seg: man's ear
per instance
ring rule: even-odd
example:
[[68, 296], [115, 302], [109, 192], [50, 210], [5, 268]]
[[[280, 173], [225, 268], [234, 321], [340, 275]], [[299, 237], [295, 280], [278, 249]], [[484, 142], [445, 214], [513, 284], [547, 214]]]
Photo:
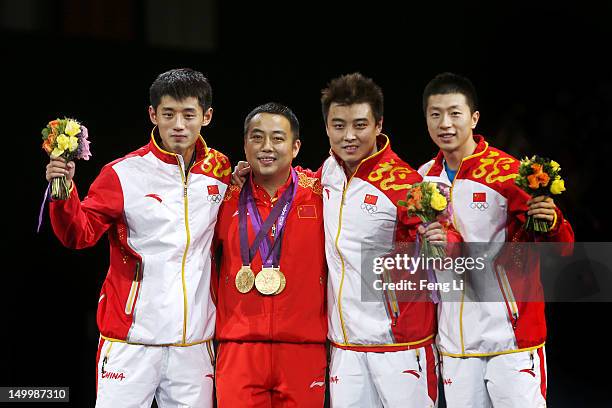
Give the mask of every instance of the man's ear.
[[292, 155], [293, 159], [295, 159], [299, 152], [301, 145], [301, 141], [302, 140], [298, 139], [293, 142], [293, 149]]
[[475, 111], [472, 115], [472, 123], [471, 128], [474, 129], [475, 129], [479, 120], [480, 115], [479, 111]]
[[156, 113], [155, 109], [151, 106], [149, 106], [148, 109], [149, 116], [151, 121], [154, 125], [157, 125], [157, 120]]
[[382, 133], [383, 121], [383, 117], [381, 117], [379, 121], [376, 125], [376, 129], [378, 134]]
[[211, 123], [213, 113], [213, 109], [214, 108], [210, 107], [204, 113], [203, 117], [202, 126], [206, 126]]

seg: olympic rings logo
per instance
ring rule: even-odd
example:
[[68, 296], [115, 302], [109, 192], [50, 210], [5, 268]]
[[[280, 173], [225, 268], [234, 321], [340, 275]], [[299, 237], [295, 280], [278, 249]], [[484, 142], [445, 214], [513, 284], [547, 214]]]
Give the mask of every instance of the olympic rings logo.
[[207, 200], [210, 202], [216, 203], [217, 204], [221, 202], [222, 198], [223, 197], [219, 194], [212, 194], [207, 196]]
[[370, 214], [377, 212], [377, 206], [375, 205], [364, 203], [361, 204], [361, 209]]
[[470, 208], [475, 209], [477, 209], [481, 211], [488, 209], [489, 205], [487, 202], [473, 202], [470, 204]]

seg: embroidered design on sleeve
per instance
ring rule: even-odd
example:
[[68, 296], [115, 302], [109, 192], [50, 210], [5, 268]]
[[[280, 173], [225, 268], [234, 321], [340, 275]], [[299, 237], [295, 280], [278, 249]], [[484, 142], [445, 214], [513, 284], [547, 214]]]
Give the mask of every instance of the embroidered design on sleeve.
[[208, 173], [212, 172], [216, 177], [221, 178], [227, 176], [231, 174], [231, 169], [230, 164], [226, 157], [215, 150], [210, 149], [206, 157], [202, 162], [201, 168], [204, 173]]
[[322, 186], [318, 178], [310, 177], [303, 173], [297, 171], [298, 177], [298, 185], [302, 187], [311, 189], [314, 193], [318, 195], [322, 195]]
[[224, 202], [229, 200], [234, 196], [235, 196], [239, 195], [241, 188], [235, 185], [231, 184], [226, 190], [225, 195], [223, 199]]
[[376, 182], [380, 181], [380, 188], [383, 190], [387, 190], [391, 189], [397, 191], [411, 188], [412, 185], [406, 181], [402, 182], [402, 180], [406, 180], [408, 175], [414, 172], [414, 171], [406, 167], [400, 166], [396, 166], [396, 160], [392, 159], [387, 162], [381, 163], [378, 168], [371, 172], [368, 177], [368, 181]]
[[515, 173], [504, 175], [499, 175], [502, 171], [507, 172], [511, 167], [510, 165], [517, 161], [511, 158], [507, 157], [496, 158], [501, 154], [491, 150], [486, 158], [481, 158], [480, 161], [481, 165], [472, 172], [472, 177], [479, 179], [485, 177], [486, 183], [491, 184], [498, 182], [502, 183], [508, 180], [517, 178], [517, 174]]

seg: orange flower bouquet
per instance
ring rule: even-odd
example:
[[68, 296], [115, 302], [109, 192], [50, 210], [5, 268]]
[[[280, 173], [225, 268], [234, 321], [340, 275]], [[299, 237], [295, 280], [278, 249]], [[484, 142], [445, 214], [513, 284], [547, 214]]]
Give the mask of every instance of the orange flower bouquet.
[[[432, 182], [422, 182], [415, 184], [408, 190], [406, 200], [399, 200], [398, 205], [406, 207], [409, 216], [416, 216], [420, 218], [425, 227], [436, 220], [440, 220], [449, 216], [449, 209], [448, 205], [449, 199], [449, 192], [448, 187]], [[427, 239], [424, 239], [420, 251], [426, 257], [446, 257], [445, 249], [439, 246], [430, 244]]]
[[[560, 175], [561, 166], [553, 160], [535, 155], [528, 159], [527, 157], [521, 160], [518, 176], [515, 180], [515, 184], [533, 197], [542, 196], [548, 196], [561, 194], [565, 189], [564, 181]], [[547, 221], [541, 220], [528, 215], [524, 228], [530, 231], [541, 232], [548, 232], [551, 226]]]

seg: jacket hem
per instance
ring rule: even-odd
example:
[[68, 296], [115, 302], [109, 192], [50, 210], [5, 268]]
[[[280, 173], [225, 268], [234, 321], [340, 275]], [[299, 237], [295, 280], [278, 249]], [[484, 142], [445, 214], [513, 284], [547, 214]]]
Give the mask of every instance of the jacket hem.
[[499, 355], [509, 354], [522, 352], [527, 351], [535, 350], [540, 348], [544, 346], [545, 342], [536, 346], [517, 349], [499, 351], [487, 353], [451, 353], [440, 351], [441, 356], [462, 358], [471, 357], [487, 357]]
[[99, 335], [105, 340], [111, 342], [117, 342], [124, 343], [132, 345], [140, 345], [156, 347], [166, 347], [170, 346], [175, 347], [187, 347], [201, 344], [212, 341], [213, 337], [195, 342], [189, 343], [169, 343], [153, 344], [147, 343], [133, 342], [125, 340], [112, 338], [103, 335]]
[[332, 346], [340, 349], [353, 351], [368, 352], [385, 352], [400, 351], [420, 348], [428, 345], [433, 344], [435, 335], [433, 334], [418, 341], [402, 343], [382, 344], [361, 344], [341, 343], [337, 343], [333, 341], [330, 341]]

